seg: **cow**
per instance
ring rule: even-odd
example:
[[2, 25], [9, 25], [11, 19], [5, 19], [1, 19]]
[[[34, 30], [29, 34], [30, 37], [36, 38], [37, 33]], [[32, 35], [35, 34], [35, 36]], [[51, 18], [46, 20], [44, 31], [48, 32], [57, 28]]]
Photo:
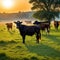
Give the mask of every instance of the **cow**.
[[10, 28], [12, 30], [13, 23], [6, 23], [6, 25], [9, 32]]
[[54, 21], [54, 26], [56, 30], [58, 30], [59, 24], [59, 22], [58, 21]]
[[18, 30], [19, 30], [21, 37], [22, 35], [23, 43], [25, 43], [25, 39], [26, 35], [31, 36], [35, 34], [36, 34], [36, 37], [37, 41], [36, 39], [37, 43], [39, 43], [39, 39], [41, 39], [41, 35], [39, 26], [35, 25], [37, 26], [33, 25], [33, 26], [22, 25], [22, 22], [18, 21], [13, 23], [17, 24], [16, 25]]
[[50, 31], [50, 25], [48, 21], [42, 22], [35, 21], [33, 24], [39, 25], [41, 30], [43, 31], [46, 30], [48, 34]]

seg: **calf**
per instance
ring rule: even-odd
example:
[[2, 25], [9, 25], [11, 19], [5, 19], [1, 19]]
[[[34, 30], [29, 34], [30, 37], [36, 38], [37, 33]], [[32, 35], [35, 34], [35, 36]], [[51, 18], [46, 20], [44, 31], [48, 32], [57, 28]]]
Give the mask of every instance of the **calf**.
[[10, 28], [12, 30], [13, 23], [6, 23], [6, 25], [9, 32]]
[[41, 35], [39, 26], [34, 26], [36, 25], [32, 26], [28, 26], [20, 24], [23, 22], [18, 21], [13, 23], [17, 24], [16, 25], [22, 37], [23, 41], [23, 43], [25, 43], [25, 39], [26, 35], [32, 36], [32, 35], [36, 34], [37, 43], [39, 43], [39, 37], [41, 40]]

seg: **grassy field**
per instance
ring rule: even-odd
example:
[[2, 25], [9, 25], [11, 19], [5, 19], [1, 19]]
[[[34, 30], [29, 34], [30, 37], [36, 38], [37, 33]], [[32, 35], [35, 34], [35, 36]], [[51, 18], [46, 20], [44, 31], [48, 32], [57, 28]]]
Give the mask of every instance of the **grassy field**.
[[60, 60], [60, 26], [58, 31], [57, 31], [53, 28], [55, 27], [52, 27], [49, 35], [46, 34], [46, 32], [43, 32], [42, 35], [42, 39], [41, 39], [39, 44], [36, 43], [36, 39], [34, 34], [34, 36], [26, 36], [26, 44], [23, 44], [22, 42], [22, 38], [19, 34], [18, 30], [14, 27], [13, 27], [12, 31], [8, 31], [5, 25], [4, 24], [0, 24], [0, 60]]

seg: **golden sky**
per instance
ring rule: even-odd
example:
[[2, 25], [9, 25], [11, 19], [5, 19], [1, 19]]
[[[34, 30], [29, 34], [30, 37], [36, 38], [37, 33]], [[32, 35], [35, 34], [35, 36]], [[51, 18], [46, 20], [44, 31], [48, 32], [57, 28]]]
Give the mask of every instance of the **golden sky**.
[[[4, 1], [4, 0], [0, 0], [0, 11], [1, 13], [6, 12], [6, 13], [14, 13], [14, 12], [23, 11], [25, 12], [25, 11], [31, 11], [31, 4], [29, 4], [29, 0], [11, 0], [11, 2], [12, 4], [10, 4], [11, 6], [9, 6], [9, 0], [8, 3], [6, 3], [7, 0]], [[6, 4], [4, 5], [4, 4]], [[7, 5], [5, 6], [5, 5]], [[8, 6], [8, 7], [7, 6]]]

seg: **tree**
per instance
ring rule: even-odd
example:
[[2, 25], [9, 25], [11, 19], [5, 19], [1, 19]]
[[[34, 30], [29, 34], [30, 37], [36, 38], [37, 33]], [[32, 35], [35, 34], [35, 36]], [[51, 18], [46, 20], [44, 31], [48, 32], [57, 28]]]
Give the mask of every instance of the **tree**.
[[32, 15], [36, 18], [42, 20], [48, 20], [50, 24], [51, 19], [52, 20], [53, 19], [55, 19], [55, 17], [59, 17], [59, 12], [60, 4], [60, 0], [30, 0], [29, 3], [33, 4], [31, 9], [35, 11], [36, 12]]

